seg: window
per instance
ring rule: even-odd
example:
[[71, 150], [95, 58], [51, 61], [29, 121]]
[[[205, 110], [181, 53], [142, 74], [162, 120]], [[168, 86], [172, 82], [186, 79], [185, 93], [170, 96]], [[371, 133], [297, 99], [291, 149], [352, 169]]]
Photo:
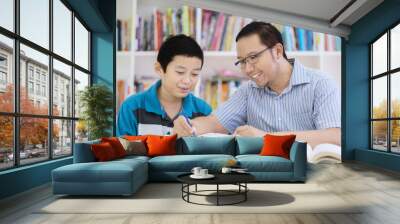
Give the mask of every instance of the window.
[[32, 81], [29, 81], [28, 84], [28, 92], [29, 94], [33, 94], [34, 92], [34, 85]]
[[36, 95], [38, 95], [39, 97], [40, 93], [40, 84], [36, 84]]
[[[82, 140], [86, 138], [85, 126], [76, 127], [79, 119], [79, 113], [74, 113], [77, 96], [80, 90], [73, 87], [89, 86], [90, 70], [90, 33], [85, 24], [75, 15], [67, 1], [57, 0], [0, 0], [0, 26], [5, 29], [0, 29], [0, 83], [6, 82], [7, 88], [2, 89], [0, 84], [0, 122], [2, 131], [0, 133], [0, 170], [8, 169], [61, 157], [72, 155], [77, 129]], [[14, 83], [14, 76], [20, 81], [17, 89]], [[14, 133], [15, 125], [18, 131]], [[13, 58], [20, 58], [17, 62]], [[14, 25], [14, 21], [20, 22]], [[14, 91], [20, 91], [16, 95]], [[13, 110], [18, 107], [18, 111]]]
[[49, 0], [34, 0], [36, 1], [28, 0], [20, 0], [20, 32], [22, 36], [43, 47], [47, 49], [49, 48], [49, 13], [44, 13], [49, 11]]
[[4, 54], [0, 53], [0, 85], [0, 91], [3, 91], [4, 93], [7, 83], [7, 56]]
[[89, 67], [89, 33], [79, 20], [75, 18], [75, 60], [77, 64], [86, 69], [90, 68]]
[[0, 67], [5, 68], [7, 68], [7, 56], [3, 54], [0, 54]]
[[40, 70], [37, 69], [36, 72], [36, 80], [39, 81], [40, 81]]
[[7, 83], [7, 74], [5, 72], [1, 71], [0, 72], [0, 84], [2, 85], [6, 85]]
[[72, 12], [63, 4], [58, 0], [53, 0], [53, 11], [54, 19], [53, 17], [54, 28], [53, 32], [54, 38], [54, 52], [67, 59], [71, 61], [71, 52], [72, 44], [71, 40], [72, 38], [72, 25], [71, 21], [72, 17]]
[[0, 26], [11, 31], [15, 30], [14, 29], [13, 19], [14, 15], [13, 4], [14, 0], [1, 0], [0, 3]]
[[[13, 58], [14, 44], [12, 39], [5, 36], [0, 33], [0, 64], [1, 64], [0, 68], [0, 72], [2, 77], [0, 82], [3, 82], [0, 85], [0, 113], [5, 112], [12, 113], [14, 110], [14, 73], [11, 65], [7, 65], [11, 61], [6, 62], [7, 59]], [[4, 1], [0, 1], [0, 5], [1, 7]], [[0, 8], [0, 14], [4, 11]], [[2, 144], [0, 140], [0, 148], [2, 148]], [[4, 15], [0, 15], [0, 18], [3, 18]], [[1, 159], [0, 161], [0, 170], [1, 168]], [[4, 82], [5, 79], [5, 84]], [[11, 144], [6, 144], [9, 145]]]
[[46, 86], [42, 85], [42, 96], [46, 97]]
[[395, 153], [400, 153], [400, 89], [398, 88], [400, 85], [400, 24], [388, 30], [373, 42], [370, 44], [371, 60], [371, 74], [370, 78], [371, 86], [371, 149]]
[[[55, 94], [53, 98], [53, 102], [54, 104], [58, 104], [59, 103], [58, 99], [59, 95], [58, 95], [60, 92], [60, 99], [63, 104], [64, 102], [64, 96], [68, 96], [67, 101], [70, 106], [72, 103], [72, 90], [70, 89], [65, 89], [64, 85], [67, 83], [72, 84], [72, 70], [71, 66], [69, 66], [55, 59], [53, 61], [54, 66], [53, 75], [54, 79], [53, 88]], [[64, 115], [70, 117], [72, 116], [72, 107], [67, 107]], [[53, 109], [53, 114], [57, 114], [60, 113], [60, 108], [55, 105], [53, 105], [54, 111]]]
[[28, 70], [29, 79], [32, 80], [34, 79], [34, 75], [33, 68], [32, 66], [29, 66], [29, 72]]

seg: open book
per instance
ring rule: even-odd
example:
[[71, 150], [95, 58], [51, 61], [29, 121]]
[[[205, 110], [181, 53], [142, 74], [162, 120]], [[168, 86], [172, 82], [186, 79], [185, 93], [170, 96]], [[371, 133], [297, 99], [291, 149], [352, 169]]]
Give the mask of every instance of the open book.
[[307, 159], [309, 163], [341, 163], [341, 147], [334, 144], [324, 143], [318, 145], [313, 148], [308, 144], [307, 147]]

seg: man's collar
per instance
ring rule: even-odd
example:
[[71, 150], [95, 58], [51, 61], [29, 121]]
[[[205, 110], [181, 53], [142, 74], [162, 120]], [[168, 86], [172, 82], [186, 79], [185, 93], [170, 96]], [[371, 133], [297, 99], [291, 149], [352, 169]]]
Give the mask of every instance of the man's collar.
[[307, 74], [306, 76], [304, 70], [305, 70], [304, 66], [296, 60], [294, 60], [293, 70], [292, 71], [290, 83], [293, 87], [294, 86], [302, 84], [310, 83], [311, 81], [310, 77]]

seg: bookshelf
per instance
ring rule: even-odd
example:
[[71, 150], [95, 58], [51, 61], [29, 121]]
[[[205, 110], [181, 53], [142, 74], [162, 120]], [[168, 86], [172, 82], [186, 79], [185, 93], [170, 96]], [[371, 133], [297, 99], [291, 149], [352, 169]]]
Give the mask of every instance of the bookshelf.
[[[117, 38], [120, 44], [119, 48], [124, 50], [117, 52], [117, 73], [118, 105], [129, 95], [134, 93], [134, 82], [143, 82], [147, 86], [158, 78], [153, 67], [157, 55], [156, 46], [162, 42], [149, 39], [155, 43], [150, 44], [150, 50], [146, 51], [142, 51], [141, 40], [136, 39], [140, 34], [143, 23], [139, 18], [150, 20], [152, 14], [154, 21], [158, 12], [166, 14], [167, 10], [174, 10], [184, 8], [181, 4], [175, 1], [149, 0], [119, 0], [117, 3], [117, 19], [123, 21], [125, 30], [120, 35], [124, 36], [124, 41], [120, 41], [121, 37]], [[218, 50], [209, 50], [212, 41], [208, 40], [210, 45], [206, 46], [201, 27], [203, 23], [202, 12], [200, 9], [200, 16], [193, 18], [195, 26], [191, 28], [191, 35], [200, 43], [204, 50], [205, 58], [203, 69], [201, 73], [201, 79], [196, 88], [194, 94], [207, 100], [214, 107], [223, 102], [227, 94], [222, 92], [222, 84], [230, 80], [235, 82], [245, 79], [240, 73], [239, 68], [233, 65], [236, 60], [235, 43], [229, 44], [231, 50], [225, 51], [222, 42]], [[288, 58], [295, 58], [308, 67], [320, 70], [330, 75], [341, 85], [341, 51], [334, 51], [338, 47], [327, 46], [328, 37], [324, 34], [320, 34], [314, 33], [315, 46], [308, 47], [308, 51], [287, 51]], [[296, 43], [293, 43], [297, 30], [291, 29], [291, 33], [287, 31], [287, 27], [281, 26], [281, 31], [286, 33], [284, 37], [285, 47], [291, 49], [296, 48]], [[218, 86], [213, 89], [217, 92], [210, 95], [215, 95], [217, 99], [212, 103], [208, 96], [203, 95], [209, 81]], [[233, 77], [224, 78], [224, 74], [233, 74]], [[300, 31], [309, 35], [308, 31], [301, 29]], [[195, 14], [199, 13], [199, 10], [193, 9]], [[228, 24], [229, 16], [228, 15], [225, 20]], [[302, 50], [306, 47], [303, 41]], [[231, 30], [235, 29], [237, 33], [238, 28], [231, 28]], [[153, 32], [151, 36], [157, 38]], [[301, 45], [297, 42], [297, 49]], [[218, 21], [219, 14], [215, 16]], [[248, 18], [245, 22], [250, 22]], [[164, 31], [166, 26], [164, 21]]]

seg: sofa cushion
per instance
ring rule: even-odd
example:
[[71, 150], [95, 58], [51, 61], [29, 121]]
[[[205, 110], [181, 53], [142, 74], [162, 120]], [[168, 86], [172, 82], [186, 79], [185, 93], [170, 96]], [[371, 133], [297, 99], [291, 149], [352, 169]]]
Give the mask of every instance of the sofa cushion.
[[118, 138], [126, 152], [126, 155], [135, 155], [146, 156], [147, 154], [147, 149], [145, 143], [142, 143], [144, 142], [140, 140], [130, 141], [123, 138]]
[[204, 154], [218, 154], [235, 155], [235, 141], [234, 137], [186, 137], [182, 138], [177, 147], [177, 154], [193, 155]]
[[118, 157], [115, 152], [115, 151], [110, 143], [106, 142], [104, 142], [97, 144], [93, 144], [91, 145], [91, 149], [97, 161], [101, 161], [100, 162], [113, 160], [118, 158]]
[[249, 155], [239, 155], [235, 157], [238, 161], [241, 168], [247, 168], [249, 172], [292, 172], [293, 170], [293, 163], [289, 160], [282, 157], [275, 156], [271, 156]]
[[263, 146], [263, 138], [261, 137], [243, 137], [237, 136], [239, 137], [236, 137], [237, 144], [236, 155], [253, 154], [259, 154]]
[[176, 153], [176, 145], [177, 135], [167, 136], [163, 136], [152, 135], [148, 136], [146, 141], [148, 149], [148, 156], [154, 157], [155, 156], [171, 155], [175, 155]]
[[143, 142], [145, 145], [148, 136], [147, 135], [139, 136], [134, 136], [124, 135], [123, 138], [129, 141], [135, 141], [139, 140]]
[[[62, 182], [128, 182], [132, 181], [132, 176], [134, 172], [141, 172], [146, 169], [142, 168], [148, 164], [144, 161], [139, 159], [132, 159], [128, 160], [121, 159], [123, 160], [117, 160], [105, 162], [101, 162], [81, 163], [72, 164], [60, 167], [52, 171], [53, 181]], [[142, 174], [147, 176], [147, 172]]]
[[226, 164], [229, 159], [236, 159], [230, 155], [222, 155], [210, 154], [208, 155], [186, 155], [164, 156], [154, 157], [149, 160], [149, 170], [153, 172], [156, 171], [171, 172], [169, 171], [180, 172], [191, 172], [192, 167], [202, 167], [208, 169], [212, 172], [218, 171]]
[[296, 135], [290, 134], [292, 135], [274, 135], [266, 134], [264, 137], [264, 144], [262, 149], [260, 153], [261, 156], [278, 156], [290, 159], [289, 154], [290, 156], [290, 149], [292, 145], [296, 138]]
[[115, 154], [117, 158], [121, 158], [126, 156], [126, 152], [122, 144], [120, 143], [119, 138], [115, 137], [104, 137], [100, 140], [103, 142], [107, 142], [111, 145], [114, 150]]

